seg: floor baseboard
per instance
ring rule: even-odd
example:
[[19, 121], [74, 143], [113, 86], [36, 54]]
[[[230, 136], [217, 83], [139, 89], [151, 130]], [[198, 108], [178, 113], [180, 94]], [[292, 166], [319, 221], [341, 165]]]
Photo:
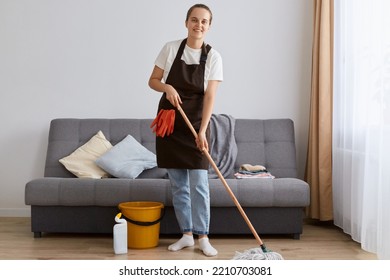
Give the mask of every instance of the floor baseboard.
[[30, 207], [28, 208], [0, 208], [0, 217], [31, 217], [31, 212]]

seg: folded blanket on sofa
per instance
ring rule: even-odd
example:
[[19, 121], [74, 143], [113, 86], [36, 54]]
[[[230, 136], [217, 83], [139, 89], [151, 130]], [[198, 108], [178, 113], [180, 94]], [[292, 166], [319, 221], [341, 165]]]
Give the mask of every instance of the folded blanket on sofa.
[[[237, 146], [234, 135], [235, 125], [235, 120], [232, 116], [224, 114], [212, 114], [210, 121], [210, 146], [209, 148], [210, 154], [222, 175], [225, 177], [231, 177], [234, 172], [234, 165], [236, 160], [237, 154]], [[210, 165], [209, 172], [209, 178], [215, 179], [219, 177], [214, 170]]]

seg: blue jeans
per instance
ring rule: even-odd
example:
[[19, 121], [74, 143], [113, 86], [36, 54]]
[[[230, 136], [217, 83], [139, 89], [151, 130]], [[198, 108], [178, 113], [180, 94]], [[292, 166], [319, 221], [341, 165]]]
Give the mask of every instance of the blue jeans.
[[168, 173], [171, 183], [172, 196], [173, 196], [172, 200], [178, 222], [182, 232], [192, 232], [199, 235], [207, 234], [209, 233], [210, 213], [210, 202], [209, 193], [208, 174], [207, 170], [195, 169], [168, 169]]

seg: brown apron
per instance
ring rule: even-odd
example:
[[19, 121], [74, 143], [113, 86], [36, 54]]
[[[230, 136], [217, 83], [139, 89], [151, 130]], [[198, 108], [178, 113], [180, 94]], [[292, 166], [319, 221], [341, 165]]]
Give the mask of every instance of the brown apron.
[[[171, 135], [163, 137], [156, 137], [156, 145], [157, 163], [159, 167], [164, 168], [191, 169], [209, 169], [209, 163], [207, 159], [197, 147], [194, 137], [178, 110], [166, 99], [166, 93], [164, 93], [159, 103], [158, 110], [163, 109], [175, 109], [175, 118], [174, 131]], [[176, 90], [180, 96], [182, 102], [181, 106], [197, 132], [198, 132], [201, 124], [203, 108], [204, 90], [204, 75], [207, 56], [211, 46], [203, 44], [202, 51], [199, 64], [188, 65], [181, 59], [187, 39], [184, 39], [180, 46], [167, 78], [166, 83], [172, 85]], [[206, 137], [209, 142], [210, 135], [209, 126], [206, 132]]]

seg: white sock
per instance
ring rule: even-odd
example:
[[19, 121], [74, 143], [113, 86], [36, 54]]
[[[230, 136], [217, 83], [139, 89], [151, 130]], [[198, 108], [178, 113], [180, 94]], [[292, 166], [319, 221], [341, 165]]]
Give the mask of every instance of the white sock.
[[172, 244], [168, 247], [168, 250], [173, 251], [177, 251], [182, 249], [186, 247], [194, 246], [194, 239], [192, 235], [183, 234], [182, 238], [176, 242]]
[[211, 245], [208, 238], [206, 237], [199, 239], [199, 244], [200, 248], [206, 256], [216, 256], [218, 253], [218, 251], [213, 247]]

